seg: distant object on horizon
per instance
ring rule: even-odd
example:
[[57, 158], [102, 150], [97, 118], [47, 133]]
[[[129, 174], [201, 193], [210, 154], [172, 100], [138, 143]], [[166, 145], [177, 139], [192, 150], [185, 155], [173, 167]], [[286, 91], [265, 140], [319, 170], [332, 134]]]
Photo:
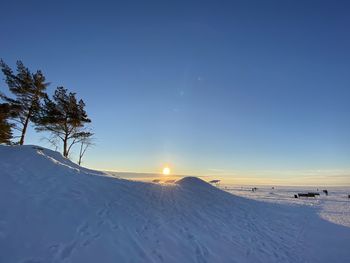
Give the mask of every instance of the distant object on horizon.
[[298, 197], [300, 198], [301, 197], [312, 197], [317, 198], [315, 197], [320, 195], [321, 194], [314, 192], [309, 192], [307, 193], [298, 193]]
[[213, 180], [209, 181], [209, 183], [216, 185], [214, 186], [219, 186], [219, 184], [221, 180]]

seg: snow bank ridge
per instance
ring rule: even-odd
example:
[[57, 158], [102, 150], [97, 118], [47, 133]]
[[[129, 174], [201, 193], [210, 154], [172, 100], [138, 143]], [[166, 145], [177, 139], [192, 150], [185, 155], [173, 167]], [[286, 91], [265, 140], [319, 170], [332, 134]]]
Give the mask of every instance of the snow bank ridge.
[[183, 187], [192, 188], [214, 188], [213, 186], [201, 179], [197, 177], [185, 177], [181, 179], [177, 181], [176, 180], [176, 185], [177, 184]]
[[16, 163], [16, 168], [23, 168], [29, 172], [34, 171], [39, 169], [43, 170], [48, 169], [63, 169], [75, 173], [83, 173], [97, 175], [101, 175], [104, 173], [97, 171], [91, 170], [80, 166], [76, 164], [70, 160], [62, 156], [62, 154], [56, 151], [33, 145], [17, 146], [8, 146], [0, 145], [0, 155], [3, 160], [8, 165], [12, 165]]

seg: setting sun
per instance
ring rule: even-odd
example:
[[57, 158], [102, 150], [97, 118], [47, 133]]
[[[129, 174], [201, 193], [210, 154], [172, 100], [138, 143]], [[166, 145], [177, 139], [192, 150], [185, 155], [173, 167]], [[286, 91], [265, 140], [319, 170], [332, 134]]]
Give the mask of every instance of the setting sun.
[[163, 170], [163, 175], [169, 175], [170, 173], [170, 168], [166, 167], [164, 167]]

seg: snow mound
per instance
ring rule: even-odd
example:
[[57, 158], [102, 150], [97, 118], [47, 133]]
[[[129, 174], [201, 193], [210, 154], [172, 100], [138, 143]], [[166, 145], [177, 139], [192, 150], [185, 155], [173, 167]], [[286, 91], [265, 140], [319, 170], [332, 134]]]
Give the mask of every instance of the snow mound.
[[61, 153], [48, 149], [41, 147], [33, 145], [27, 145], [23, 146], [0, 146], [0, 155], [2, 158], [3, 162], [7, 161], [9, 166], [15, 163], [20, 164], [19, 168], [20, 167], [25, 168], [27, 172], [33, 173], [37, 173], [39, 168], [62, 170], [66, 173], [68, 170], [68, 173], [75, 172], [89, 174], [101, 175], [104, 173], [97, 171], [91, 170], [78, 165], [74, 163], [67, 158], [63, 157]]
[[173, 184], [165, 185], [130, 181], [111, 177], [101, 172], [80, 167], [56, 152], [35, 146], [0, 146], [0, 262], [12, 263], [45, 262], [105, 262], [294, 262], [349, 262], [350, 254], [347, 248], [350, 237], [349, 229], [321, 221], [312, 208], [286, 206], [263, 203], [235, 196], [216, 188], [200, 179], [193, 177], [186, 177]]
[[[209, 188], [214, 189], [214, 187], [208, 183], [201, 179], [197, 177], [185, 177], [175, 182], [179, 185], [185, 187], [203, 188]], [[217, 189], [216, 187], [215, 189]]]

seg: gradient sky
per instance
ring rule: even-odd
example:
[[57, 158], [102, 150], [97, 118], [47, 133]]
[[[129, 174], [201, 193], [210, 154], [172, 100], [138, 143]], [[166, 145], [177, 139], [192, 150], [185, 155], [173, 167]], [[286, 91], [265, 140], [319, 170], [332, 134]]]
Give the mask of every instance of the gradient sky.
[[[96, 136], [96, 146], [88, 152], [84, 164], [89, 167], [119, 171], [157, 172], [167, 163], [178, 174], [212, 175], [230, 179], [247, 178], [306, 181], [316, 182], [320, 179], [350, 185], [350, 1], [190, 1], [181, 1], [12, 1], [1, 1], [0, 56], [12, 67], [19, 58], [32, 70], [42, 69], [50, 83], [50, 94], [59, 84], [64, 86], [85, 100]], [[31, 129], [25, 142], [33, 144], [45, 144], [41, 139], [45, 134], [35, 134]], [[7, 91], [1, 79], [1, 91]]]

